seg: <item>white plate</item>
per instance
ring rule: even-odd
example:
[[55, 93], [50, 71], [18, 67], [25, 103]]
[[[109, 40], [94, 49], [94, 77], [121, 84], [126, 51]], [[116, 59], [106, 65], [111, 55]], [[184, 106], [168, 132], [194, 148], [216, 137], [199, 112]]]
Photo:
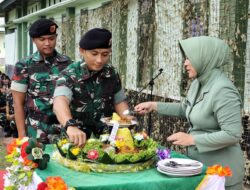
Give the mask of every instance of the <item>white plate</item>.
[[[201, 169], [202, 169], [203, 165], [201, 162], [195, 160], [182, 158], [172, 158], [168, 159], [160, 160], [157, 164], [159, 168], [165, 171], [195, 171]], [[167, 166], [166, 164], [170, 162], [171, 161], [173, 161], [179, 164], [194, 164], [195, 162], [195, 166], [187, 166], [189, 167], [181, 166], [175, 167]]]
[[[111, 117], [105, 117], [103, 118], [102, 118], [99, 120], [106, 124], [110, 126], [114, 126], [114, 123], [118, 121], [113, 121], [112, 122]], [[125, 124], [123, 123], [119, 124], [119, 127], [127, 127], [132, 126], [137, 124], [137, 121], [131, 120], [131, 124]]]
[[186, 174], [193, 173], [202, 172], [202, 169], [192, 170], [188, 170], [184, 171], [186, 170], [181, 171], [171, 170], [165, 169], [158, 166], [158, 170], [159, 169], [162, 171], [170, 173], [178, 173], [176, 174], [181, 173], [188, 173]]
[[170, 174], [173, 175], [196, 175], [202, 173], [202, 170], [192, 171], [169, 171], [163, 170], [158, 167], [157, 166], [158, 170], [162, 170], [161, 171], [166, 173], [170, 175]]
[[166, 166], [158, 165], [159, 168], [163, 170], [172, 171], [195, 171], [200, 170], [203, 168], [201, 167], [195, 167], [197, 168], [191, 167], [175, 167], [177, 168], [173, 167], [170, 167]]
[[159, 171], [161, 173], [165, 174], [169, 176], [173, 176], [180, 177], [191, 176], [198, 175], [202, 173], [202, 171], [191, 173], [174, 173], [163, 171], [157, 167], [157, 171]]

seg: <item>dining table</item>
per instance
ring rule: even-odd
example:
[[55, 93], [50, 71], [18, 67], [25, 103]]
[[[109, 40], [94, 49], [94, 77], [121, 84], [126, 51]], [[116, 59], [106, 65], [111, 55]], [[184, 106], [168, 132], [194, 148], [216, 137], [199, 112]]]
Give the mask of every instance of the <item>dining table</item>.
[[[39, 180], [37, 181], [45, 181], [47, 177], [52, 176], [60, 176], [65, 182], [69, 187], [73, 187], [77, 190], [141, 190], [139, 189], [146, 190], [195, 190], [205, 176], [206, 166], [203, 166], [202, 173], [198, 175], [190, 176], [171, 176], [158, 172], [156, 168], [157, 161], [150, 169], [146, 169], [141, 171], [134, 172], [116, 173], [82, 172], [76, 171], [66, 167], [51, 159], [46, 169], [42, 170], [36, 169], [36, 176]], [[171, 158], [188, 158], [184, 155], [174, 151], [171, 151]], [[57, 149], [52, 145], [47, 145], [45, 152], [51, 155]]]

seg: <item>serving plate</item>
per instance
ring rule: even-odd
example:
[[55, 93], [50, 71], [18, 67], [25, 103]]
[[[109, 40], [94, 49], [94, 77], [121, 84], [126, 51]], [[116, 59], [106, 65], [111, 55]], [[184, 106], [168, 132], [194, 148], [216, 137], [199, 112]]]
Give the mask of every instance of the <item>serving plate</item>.
[[[110, 120], [113, 118], [109, 117], [104, 117], [99, 120], [101, 121], [107, 125], [110, 126], [114, 126], [115, 122], [116, 124], [117, 122], [118, 121]], [[132, 119], [130, 123], [126, 122], [128, 123], [124, 122], [118, 122], [119, 124], [119, 127], [127, 127], [137, 125], [137, 121], [133, 120]]]
[[158, 167], [157, 166], [157, 171], [164, 174], [169, 175], [167, 176], [180, 177], [191, 176], [198, 175], [202, 173], [202, 170], [190, 172], [171, 172], [163, 170]]
[[[172, 158], [168, 159], [160, 160], [157, 165], [162, 170], [163, 170], [171, 172], [182, 171], [182, 172], [189, 171], [195, 171], [195, 173], [198, 169], [198, 171], [202, 169], [203, 165], [201, 162], [195, 160], [183, 158]], [[176, 166], [172, 166], [168, 164], [172, 162], [178, 163], [178, 165]]]

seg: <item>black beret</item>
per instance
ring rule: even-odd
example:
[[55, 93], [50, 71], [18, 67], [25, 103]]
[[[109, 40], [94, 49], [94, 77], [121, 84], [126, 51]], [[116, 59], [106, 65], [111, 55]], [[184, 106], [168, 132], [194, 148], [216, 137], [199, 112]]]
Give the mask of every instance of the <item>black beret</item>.
[[103, 49], [110, 48], [111, 48], [111, 41], [112, 35], [110, 31], [106, 29], [98, 28], [94, 28], [90, 30], [83, 35], [79, 43], [79, 46], [84, 49], [89, 50], [94, 49], [98, 49], [105, 48]]
[[31, 38], [35, 38], [45, 35], [51, 35], [56, 34], [56, 30], [58, 27], [58, 25], [51, 20], [43, 18], [41, 19], [40, 19], [36, 21], [30, 26], [29, 30], [29, 34]]

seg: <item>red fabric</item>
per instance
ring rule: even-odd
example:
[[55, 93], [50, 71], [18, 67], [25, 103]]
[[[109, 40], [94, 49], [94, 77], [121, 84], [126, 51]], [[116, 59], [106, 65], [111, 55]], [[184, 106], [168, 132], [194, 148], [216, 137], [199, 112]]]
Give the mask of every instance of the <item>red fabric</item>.
[[0, 170], [0, 190], [3, 190], [4, 188], [4, 183], [3, 176], [6, 171], [4, 170]]

